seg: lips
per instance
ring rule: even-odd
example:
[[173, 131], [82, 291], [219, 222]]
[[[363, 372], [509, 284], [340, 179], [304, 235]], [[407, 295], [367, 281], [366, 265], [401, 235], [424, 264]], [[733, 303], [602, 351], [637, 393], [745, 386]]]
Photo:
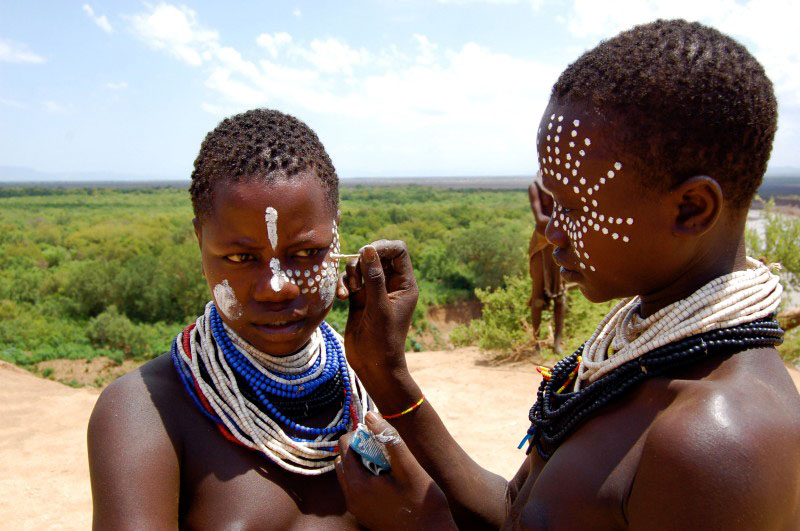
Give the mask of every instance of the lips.
[[566, 281], [577, 282], [583, 275], [578, 271], [576, 266], [570, 261], [565, 259], [564, 255], [568, 252], [561, 248], [555, 248], [553, 252], [553, 258], [555, 262], [560, 268], [560, 273]]
[[306, 320], [303, 318], [289, 321], [283, 320], [276, 320], [264, 323], [253, 323], [253, 327], [257, 329], [260, 333], [271, 337], [275, 340], [278, 340], [294, 338], [298, 332], [304, 328]]

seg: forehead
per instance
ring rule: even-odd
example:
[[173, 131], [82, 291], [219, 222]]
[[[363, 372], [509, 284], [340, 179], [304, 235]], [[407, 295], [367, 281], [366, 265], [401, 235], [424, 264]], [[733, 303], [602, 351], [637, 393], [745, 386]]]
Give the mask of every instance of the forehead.
[[326, 195], [326, 191], [322, 183], [313, 175], [299, 174], [290, 178], [278, 177], [268, 182], [262, 178], [252, 178], [233, 183], [227, 182], [218, 184], [214, 191], [209, 212], [202, 221], [203, 225], [215, 224], [233, 230], [256, 225], [263, 229], [266, 209], [271, 208], [278, 212], [278, 224], [296, 229], [313, 226], [321, 222], [328, 223], [335, 215]]
[[621, 174], [630, 172], [620, 172], [625, 165], [625, 157], [614, 143], [613, 124], [603, 119], [595, 112], [587, 111], [586, 107], [578, 105], [560, 105], [551, 103], [541, 120], [537, 135], [538, 160], [544, 185], [558, 198], [572, 195], [584, 201], [590, 199], [615, 180], [619, 183]]

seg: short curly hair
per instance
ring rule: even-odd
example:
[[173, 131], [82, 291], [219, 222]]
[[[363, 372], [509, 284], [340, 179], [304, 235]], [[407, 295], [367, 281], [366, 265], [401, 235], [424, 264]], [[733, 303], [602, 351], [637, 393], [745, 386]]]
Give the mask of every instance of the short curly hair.
[[269, 109], [254, 109], [225, 119], [205, 137], [195, 162], [189, 190], [195, 215], [199, 220], [210, 211], [215, 188], [222, 183], [230, 184], [255, 179], [268, 184], [279, 178], [291, 178], [310, 169], [323, 186], [329, 205], [335, 213], [338, 208], [338, 177], [329, 156], [314, 131], [303, 122], [293, 116]]
[[612, 136], [624, 146], [636, 170], [648, 180], [643, 185], [664, 192], [695, 175], [709, 175], [719, 182], [726, 200], [736, 208], [746, 207], [758, 189], [765, 173], [777, 125], [777, 104], [772, 84], [761, 65], [740, 43], [711, 27], [682, 20], [658, 20], [625, 31], [585, 53], [562, 73], [552, 90], [552, 100], [561, 104], [576, 102], [589, 104], [601, 113], [607, 113], [623, 125]]

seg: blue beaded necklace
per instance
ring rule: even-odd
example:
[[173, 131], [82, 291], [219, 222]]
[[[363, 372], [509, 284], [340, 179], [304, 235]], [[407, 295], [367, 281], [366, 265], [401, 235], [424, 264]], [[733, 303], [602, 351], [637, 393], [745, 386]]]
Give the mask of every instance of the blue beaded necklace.
[[[260, 452], [284, 469], [306, 475], [322, 474], [333, 469], [333, 460], [338, 454], [337, 439], [344, 433], [353, 428], [373, 406], [363, 387], [347, 364], [341, 337], [324, 321], [301, 352], [285, 358], [269, 356], [254, 349], [225, 325], [213, 304], [209, 303], [203, 316], [176, 337], [172, 346], [173, 363], [187, 393], [198, 408], [216, 424], [223, 436], [236, 443]], [[312, 427], [298, 421], [331, 413], [332, 408], [335, 412], [326, 427]]]
[[[351, 389], [345, 357], [340, 344], [327, 323], [323, 322], [320, 326], [327, 355], [325, 366], [321, 375], [312, 381], [297, 385], [280, 383], [270, 379], [260, 371], [236, 349], [224, 328], [216, 308], [212, 305], [211, 314], [211, 328], [214, 339], [222, 351], [230, 367], [242, 381], [246, 382], [252, 392], [258, 399], [259, 403], [270, 416], [288, 428], [309, 435], [321, 435], [345, 432], [350, 419]], [[315, 428], [299, 424], [278, 411], [269, 399], [269, 395], [285, 398], [302, 398], [311, 395], [318, 387], [332, 378], [336, 373], [340, 374], [345, 396], [342, 420], [336, 426], [325, 428]], [[271, 371], [274, 375], [286, 380], [298, 380], [313, 373], [318, 367], [319, 361], [311, 369], [301, 374], [284, 374]]]

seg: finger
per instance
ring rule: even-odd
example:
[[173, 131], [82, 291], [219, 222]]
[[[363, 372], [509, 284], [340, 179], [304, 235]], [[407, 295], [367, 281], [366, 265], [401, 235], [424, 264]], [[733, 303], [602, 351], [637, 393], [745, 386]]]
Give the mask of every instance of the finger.
[[412, 474], [417, 469], [421, 468], [420, 466], [394, 427], [381, 417], [373, 412], [368, 412], [365, 417], [365, 421], [368, 428], [378, 441], [384, 445], [389, 461], [392, 467], [392, 473], [398, 480], [402, 480]]
[[378, 252], [373, 245], [367, 245], [360, 250], [361, 257], [359, 260], [359, 264], [364, 284], [364, 290], [366, 294], [366, 307], [377, 308], [387, 312], [389, 308], [389, 302], [386, 285], [384, 271]]
[[346, 300], [349, 295], [349, 291], [346, 286], [346, 274], [341, 272], [338, 276], [337, 283], [336, 296], [341, 300]]
[[352, 259], [347, 262], [345, 271], [346, 281], [346, 286], [351, 293], [360, 290], [362, 285], [362, 280], [361, 273], [358, 266], [358, 260]]
[[384, 267], [384, 273], [386, 277], [386, 288], [388, 292], [400, 290], [414, 290], [416, 286], [411, 259], [406, 244], [401, 240], [379, 240], [371, 244], [376, 250]]

